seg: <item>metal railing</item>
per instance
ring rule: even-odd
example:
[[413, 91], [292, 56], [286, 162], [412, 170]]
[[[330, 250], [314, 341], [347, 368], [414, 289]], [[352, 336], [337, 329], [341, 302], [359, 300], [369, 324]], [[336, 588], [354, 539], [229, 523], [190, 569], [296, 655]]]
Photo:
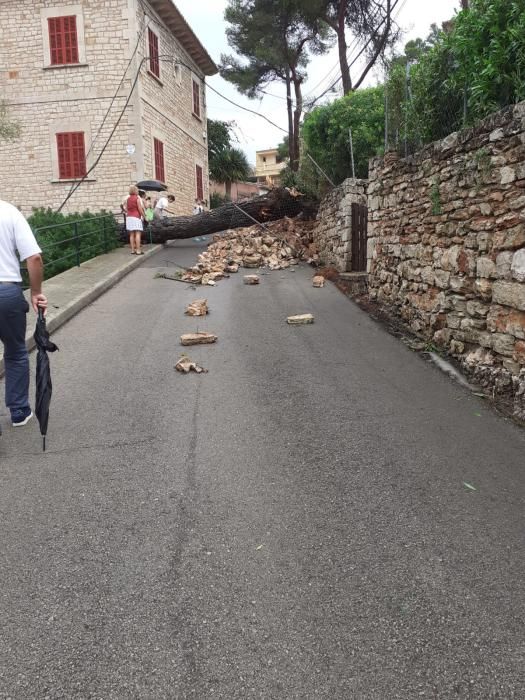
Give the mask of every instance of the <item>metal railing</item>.
[[[44, 277], [48, 278], [73, 267], [78, 266], [83, 262], [110, 251], [119, 245], [118, 230], [116, 217], [112, 214], [90, 217], [62, 223], [52, 224], [36, 228], [34, 234], [41, 248], [44, 262]], [[23, 281], [27, 283], [27, 271], [23, 268]]]

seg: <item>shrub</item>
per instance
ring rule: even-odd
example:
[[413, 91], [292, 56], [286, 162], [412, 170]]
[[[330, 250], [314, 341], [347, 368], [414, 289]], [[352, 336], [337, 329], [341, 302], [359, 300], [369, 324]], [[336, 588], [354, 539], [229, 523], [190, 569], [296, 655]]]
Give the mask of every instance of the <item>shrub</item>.
[[226, 204], [231, 201], [230, 198], [225, 195], [221, 195], [220, 193], [215, 192], [210, 194], [210, 209], [215, 209]]
[[89, 211], [65, 215], [51, 210], [41, 208], [34, 210], [28, 221], [43, 252], [45, 279], [50, 278], [80, 263], [102, 254], [119, 246], [117, 231], [117, 223], [114, 217], [110, 212], [102, 211], [96, 214]]

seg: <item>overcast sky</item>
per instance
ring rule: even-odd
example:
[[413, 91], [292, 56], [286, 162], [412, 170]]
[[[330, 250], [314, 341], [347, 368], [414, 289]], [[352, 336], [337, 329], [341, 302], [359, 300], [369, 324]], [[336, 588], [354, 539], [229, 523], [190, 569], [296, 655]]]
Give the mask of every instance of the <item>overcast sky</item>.
[[[237, 122], [236, 132], [241, 146], [248, 156], [251, 163], [255, 163], [255, 151], [275, 147], [285, 134], [261, 118], [236, 108], [208, 89], [207, 94], [208, 114], [210, 118]], [[217, 64], [222, 53], [232, 53], [225, 36], [224, 10], [227, 4], [227, 0], [173, 0]], [[427, 37], [431, 23], [440, 23], [451, 18], [460, 5], [460, 0], [404, 0], [396, 20], [405, 32], [401, 45], [418, 36]], [[287, 122], [284, 85], [276, 82], [266, 89], [278, 97], [265, 96], [263, 100], [249, 100], [238, 93], [233, 85], [225, 81], [219, 75], [206, 79], [210, 85], [232, 100], [266, 116], [285, 130]], [[321, 57], [313, 57], [308, 69], [308, 78], [303, 91], [305, 96], [317, 96], [340, 75], [336, 47], [328, 54]], [[371, 76], [367, 84], [375, 84], [383, 77], [377, 73]]]

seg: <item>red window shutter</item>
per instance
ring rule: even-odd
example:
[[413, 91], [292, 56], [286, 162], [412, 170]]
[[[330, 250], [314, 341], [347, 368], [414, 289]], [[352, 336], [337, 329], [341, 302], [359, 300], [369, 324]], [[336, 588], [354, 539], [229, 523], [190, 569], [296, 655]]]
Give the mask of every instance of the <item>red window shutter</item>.
[[50, 18], [49, 17], [48, 22], [49, 35], [50, 55], [51, 65], [64, 65], [79, 63], [76, 15]]
[[86, 164], [84, 132], [64, 132], [56, 134], [59, 171], [59, 179], [78, 179], [86, 176]]
[[193, 80], [193, 112], [196, 116], [200, 117], [200, 87], [199, 83]]
[[204, 199], [203, 176], [203, 171], [202, 166], [196, 165], [196, 188], [197, 198], [199, 202]]
[[154, 74], [156, 77], [160, 77], [159, 47], [159, 41], [158, 37], [152, 30], [148, 28], [149, 61], [149, 66], [150, 72]]
[[165, 181], [164, 149], [164, 143], [158, 139], [154, 138], [154, 149], [155, 171], [155, 178], [160, 181], [164, 183]]

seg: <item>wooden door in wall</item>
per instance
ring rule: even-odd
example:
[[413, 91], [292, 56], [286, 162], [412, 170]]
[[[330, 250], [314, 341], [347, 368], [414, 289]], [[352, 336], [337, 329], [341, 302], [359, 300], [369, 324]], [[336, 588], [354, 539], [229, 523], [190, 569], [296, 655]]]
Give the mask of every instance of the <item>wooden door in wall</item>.
[[351, 271], [358, 272], [365, 272], [367, 268], [367, 236], [368, 210], [366, 206], [354, 202], [351, 206], [351, 228], [352, 240], [351, 263]]

